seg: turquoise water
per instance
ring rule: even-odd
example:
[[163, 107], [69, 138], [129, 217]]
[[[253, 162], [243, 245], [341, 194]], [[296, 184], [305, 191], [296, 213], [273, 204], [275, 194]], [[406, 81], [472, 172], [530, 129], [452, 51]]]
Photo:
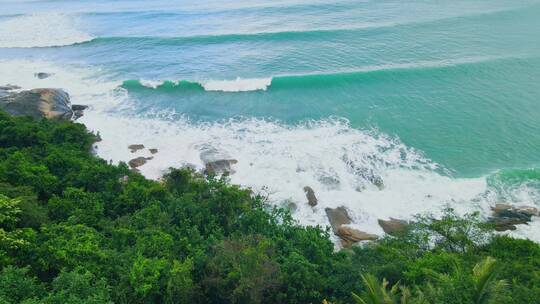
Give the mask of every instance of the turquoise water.
[[[0, 1], [0, 59], [4, 64], [0, 79], [14, 83], [43, 67], [56, 71], [49, 80], [26, 82], [32, 85], [65, 86], [75, 99], [104, 101], [94, 106], [95, 116], [87, 115], [84, 122], [98, 131], [107, 119], [98, 120], [98, 112], [117, 117], [173, 123], [167, 127], [147, 127], [156, 135], [144, 137], [165, 148], [186, 140], [186, 136], [236, 139], [244, 133], [255, 134], [263, 121], [272, 122], [262, 139], [242, 142], [247, 151], [264, 151], [263, 142], [277, 132], [300, 143], [315, 138], [337, 121], [345, 121], [346, 127], [324, 138], [329, 139], [360, 130], [389, 138], [389, 147], [377, 145], [378, 152], [369, 151], [363, 159], [367, 162], [394, 148], [402, 163], [394, 164], [394, 158], [373, 161], [369, 170], [385, 175], [383, 166], [414, 168], [422, 165], [406, 165], [407, 153], [418, 153], [454, 179], [487, 177], [486, 182], [499, 193], [524, 185], [538, 187], [540, 161], [540, 0], [520, 0], [417, 1], [413, 0], [317, 1], [294, 0], [286, 1], [161, 1], [51, 1]], [[336, 139], [332, 147], [321, 144], [326, 150], [311, 153], [308, 148], [281, 139], [267, 140], [275, 145], [276, 163], [297, 157], [296, 162], [274, 174], [281, 176], [299, 174], [303, 158], [319, 159], [321, 168], [344, 179], [333, 161], [343, 160], [340, 150], [326, 160], [327, 152], [346, 143]], [[83, 85], [69, 87], [85, 69], [92, 70], [99, 84], [83, 86], [88, 91], [105, 84], [114, 84], [109, 93], [79, 94]], [[254, 171], [239, 167], [238, 181], [243, 184]], [[105, 143], [101, 152], [117, 161], [129, 157], [116, 155]], [[167, 157], [190, 158], [191, 152], [176, 154], [172, 149]], [[120, 103], [109, 101], [111, 94], [126, 94]], [[111, 147], [122, 140], [114, 131], [110, 136]], [[231, 123], [230, 119], [246, 122], [241, 128]], [[312, 132], [296, 138], [304, 128], [312, 128]], [[180, 151], [199, 144], [189, 141]], [[261, 184], [274, 182], [261, 175]], [[194, 135], [193, 127], [206, 132]], [[458, 200], [453, 195], [440, 201]], [[182, 130], [171, 134], [173, 126]], [[305, 178], [298, 175], [291, 180]]]

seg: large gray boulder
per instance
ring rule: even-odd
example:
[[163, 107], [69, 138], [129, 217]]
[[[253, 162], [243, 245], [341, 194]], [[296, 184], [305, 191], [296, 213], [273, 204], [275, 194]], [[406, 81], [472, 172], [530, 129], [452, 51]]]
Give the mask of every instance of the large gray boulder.
[[44, 118], [56, 120], [69, 120], [73, 117], [74, 113], [71, 107], [69, 95], [64, 91], [60, 89], [35, 89], [27, 91], [23, 91], [19, 93], [14, 93], [0, 98], [0, 107], [11, 115], [20, 116], [30, 116], [38, 119], [40, 118]]

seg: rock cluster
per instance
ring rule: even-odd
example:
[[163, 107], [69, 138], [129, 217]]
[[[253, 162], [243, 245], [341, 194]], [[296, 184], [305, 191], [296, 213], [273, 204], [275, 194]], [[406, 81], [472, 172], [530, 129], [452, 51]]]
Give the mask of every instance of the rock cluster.
[[489, 218], [489, 222], [494, 224], [495, 230], [500, 231], [516, 230], [517, 229], [516, 225], [525, 224], [531, 221], [533, 216], [538, 216], [539, 212], [536, 207], [528, 206], [514, 206], [507, 204], [498, 203], [492, 208], [493, 216]]

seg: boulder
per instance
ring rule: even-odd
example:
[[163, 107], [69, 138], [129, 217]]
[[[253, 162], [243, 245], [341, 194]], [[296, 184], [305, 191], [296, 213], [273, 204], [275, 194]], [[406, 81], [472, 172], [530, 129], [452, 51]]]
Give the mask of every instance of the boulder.
[[158, 149], [154, 148], [150, 148], [149, 150], [151, 154], [157, 154], [158, 153]]
[[131, 153], [135, 153], [135, 152], [143, 149], [146, 147], [142, 144], [133, 144], [128, 146], [128, 149], [130, 149]]
[[222, 159], [218, 160], [212, 161], [206, 163], [205, 166], [205, 173], [209, 175], [221, 175], [226, 173], [231, 174], [235, 173], [231, 166], [237, 163], [238, 161], [234, 159]]
[[83, 111], [89, 107], [87, 105], [83, 105], [75, 104], [73, 105], [71, 106], [73, 107], [71, 107], [73, 111]]
[[408, 227], [408, 223], [407, 221], [398, 219], [390, 218], [390, 220], [387, 220], [379, 219], [378, 222], [384, 232], [390, 235], [394, 235], [405, 232], [406, 231]]
[[129, 161], [128, 164], [132, 169], [135, 169], [145, 164], [147, 161], [152, 159], [152, 157], [138, 157]]
[[528, 206], [521, 206], [517, 207], [507, 204], [498, 203], [492, 209], [493, 213], [493, 217], [489, 218], [487, 221], [495, 225], [495, 230], [499, 231], [516, 230], [516, 225], [526, 224], [532, 220], [532, 216], [538, 216], [538, 210], [536, 207]]
[[47, 78], [51, 76], [51, 74], [42, 72], [37, 73], [33, 74], [39, 79], [43, 79]]
[[318, 201], [318, 200], [315, 195], [314, 191], [311, 187], [307, 186], [303, 188], [303, 189], [306, 195], [307, 201], [308, 199], [308, 204], [313, 207], [317, 205]]
[[73, 116], [73, 120], [76, 120], [83, 116], [84, 116], [84, 112], [80, 110], [73, 111], [74, 115]]
[[351, 223], [351, 220], [348, 214], [346, 209], [343, 207], [340, 207], [336, 208], [326, 208], [325, 211], [329, 220], [331, 226], [334, 233], [335, 234], [337, 235], [339, 229], [342, 225], [346, 225]]
[[371, 241], [379, 239], [377, 235], [367, 233], [347, 226], [343, 226], [338, 229], [336, 235], [342, 239], [342, 243], [343, 247], [349, 247], [353, 244], [362, 241]]
[[517, 211], [523, 214], [531, 216], [539, 216], [539, 212], [538, 208], [530, 206], [519, 206], [515, 208]]
[[205, 166], [205, 173], [209, 175], [221, 175], [226, 173], [231, 174], [235, 172], [231, 166], [239, 162], [235, 159], [231, 158], [226, 154], [209, 145], [202, 146], [200, 157], [203, 162]]
[[74, 114], [71, 105], [69, 95], [64, 91], [60, 89], [32, 89], [34, 90], [25, 91], [8, 95], [0, 98], [0, 107], [10, 114], [17, 116], [31, 116], [38, 119], [41, 118], [45, 118], [57, 120], [70, 120]]

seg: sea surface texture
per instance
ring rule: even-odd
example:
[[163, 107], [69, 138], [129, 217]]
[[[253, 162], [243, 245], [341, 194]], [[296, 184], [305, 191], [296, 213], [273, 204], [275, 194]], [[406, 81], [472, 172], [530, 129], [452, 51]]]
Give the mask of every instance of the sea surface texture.
[[[336, 1], [302, 0], [196, 1], [88, 0], [0, 1], [0, 85], [11, 84], [27, 89], [41, 87], [65, 88], [74, 103], [90, 105], [80, 121], [103, 137], [97, 148], [99, 156], [114, 162], [127, 161], [138, 156], [154, 156], [139, 170], [148, 177], [157, 178], [170, 167], [190, 165], [200, 169], [205, 166], [201, 154], [237, 160], [229, 180], [267, 196], [272, 204], [291, 207], [294, 217], [303, 225], [328, 225], [324, 208], [346, 206], [357, 229], [382, 234], [376, 219], [391, 217], [409, 219], [418, 212], [438, 212], [447, 205], [463, 213], [478, 210], [488, 217], [490, 207], [498, 202], [540, 206], [540, 1], [536, 0], [351, 0]], [[522, 225], [512, 234], [540, 241], [540, 223], [537, 219], [529, 225]], [[309, 207], [303, 188], [312, 187], [318, 199], [318, 206]], [[146, 149], [131, 154], [129, 144], [141, 144], [160, 151], [153, 155]], [[46, 78], [37, 78], [39, 72], [51, 74]]]

